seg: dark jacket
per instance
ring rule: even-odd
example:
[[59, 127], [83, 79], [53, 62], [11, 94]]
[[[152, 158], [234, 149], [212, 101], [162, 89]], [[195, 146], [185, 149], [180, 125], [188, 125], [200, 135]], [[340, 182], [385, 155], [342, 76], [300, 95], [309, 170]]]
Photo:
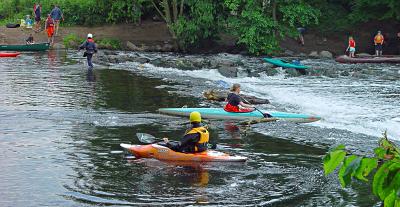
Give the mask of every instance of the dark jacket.
[[[182, 138], [180, 142], [176, 143], [170, 143], [172, 142], [167, 143], [167, 147], [177, 152], [184, 152], [191, 153], [195, 152], [196, 143], [198, 143], [200, 139], [200, 133], [193, 133], [191, 134], [187, 134]], [[193, 128], [201, 127], [201, 124], [197, 123], [193, 123], [192, 125], [192, 129]], [[187, 130], [190, 131], [190, 130], [191, 129]]]
[[79, 49], [85, 49], [86, 51], [86, 53], [91, 54], [97, 53], [97, 47], [93, 40], [94, 39], [89, 38], [89, 39], [79, 46]]

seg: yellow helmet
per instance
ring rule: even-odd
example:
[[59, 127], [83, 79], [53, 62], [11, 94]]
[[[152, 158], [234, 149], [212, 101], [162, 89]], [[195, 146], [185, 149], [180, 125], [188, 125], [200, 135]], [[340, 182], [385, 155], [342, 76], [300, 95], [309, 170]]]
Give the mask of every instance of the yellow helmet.
[[190, 115], [190, 122], [199, 122], [200, 124], [201, 120], [201, 114], [199, 112], [195, 111], [193, 112], [191, 112]]

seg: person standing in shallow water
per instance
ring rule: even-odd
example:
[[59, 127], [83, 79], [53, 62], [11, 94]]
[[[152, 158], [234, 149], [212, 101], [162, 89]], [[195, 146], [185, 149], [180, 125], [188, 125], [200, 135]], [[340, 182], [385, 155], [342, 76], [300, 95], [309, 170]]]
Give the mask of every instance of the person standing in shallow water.
[[54, 42], [54, 20], [52, 19], [50, 14], [49, 13], [45, 23], [45, 29], [47, 33], [48, 37], [48, 44], [49, 42], [52, 46]]
[[93, 35], [89, 33], [87, 36], [87, 40], [82, 44], [79, 46], [78, 51], [82, 50], [80, 49], [85, 49], [84, 56], [84, 57], [88, 57], [87, 58], [88, 69], [92, 69], [93, 68], [92, 59], [94, 54], [97, 53], [97, 48], [96, 44], [95, 44], [93, 39]]

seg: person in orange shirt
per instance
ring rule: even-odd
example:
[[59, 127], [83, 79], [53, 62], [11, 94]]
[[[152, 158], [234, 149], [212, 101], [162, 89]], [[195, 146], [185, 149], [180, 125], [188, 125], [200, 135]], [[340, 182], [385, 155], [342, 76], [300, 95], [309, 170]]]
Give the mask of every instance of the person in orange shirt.
[[55, 23], [53, 19], [52, 19], [50, 14], [49, 13], [45, 23], [45, 29], [47, 32], [48, 38], [48, 42], [52, 45], [53, 45], [54, 39], [54, 29]]
[[381, 56], [382, 54], [383, 46], [384, 42], [384, 38], [382, 34], [381, 35], [381, 31], [378, 31], [377, 35], [374, 37], [374, 41], [375, 47], [376, 56]]
[[355, 56], [356, 47], [356, 43], [352, 36], [350, 36], [349, 39], [347, 51], [349, 51], [349, 56], [352, 58], [356, 57]]

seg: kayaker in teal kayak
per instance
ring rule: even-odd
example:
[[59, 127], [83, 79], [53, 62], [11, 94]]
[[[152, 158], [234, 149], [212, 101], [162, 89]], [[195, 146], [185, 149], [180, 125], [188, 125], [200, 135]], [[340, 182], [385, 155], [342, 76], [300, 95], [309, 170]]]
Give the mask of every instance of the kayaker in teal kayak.
[[240, 94], [240, 84], [233, 84], [233, 85], [231, 88], [231, 93], [229, 93], [226, 101], [228, 102], [224, 108], [225, 111], [232, 112], [250, 112], [254, 110], [254, 107], [251, 105], [243, 103], [239, 94]]
[[209, 137], [209, 133], [207, 129], [201, 125], [201, 115], [199, 112], [195, 111], [190, 113], [190, 118], [191, 128], [187, 130], [184, 136], [181, 140], [180, 142], [170, 142], [168, 138], [163, 138], [164, 141], [166, 146], [171, 149], [177, 152], [184, 152], [189, 153], [202, 152], [207, 150], [208, 148]]

